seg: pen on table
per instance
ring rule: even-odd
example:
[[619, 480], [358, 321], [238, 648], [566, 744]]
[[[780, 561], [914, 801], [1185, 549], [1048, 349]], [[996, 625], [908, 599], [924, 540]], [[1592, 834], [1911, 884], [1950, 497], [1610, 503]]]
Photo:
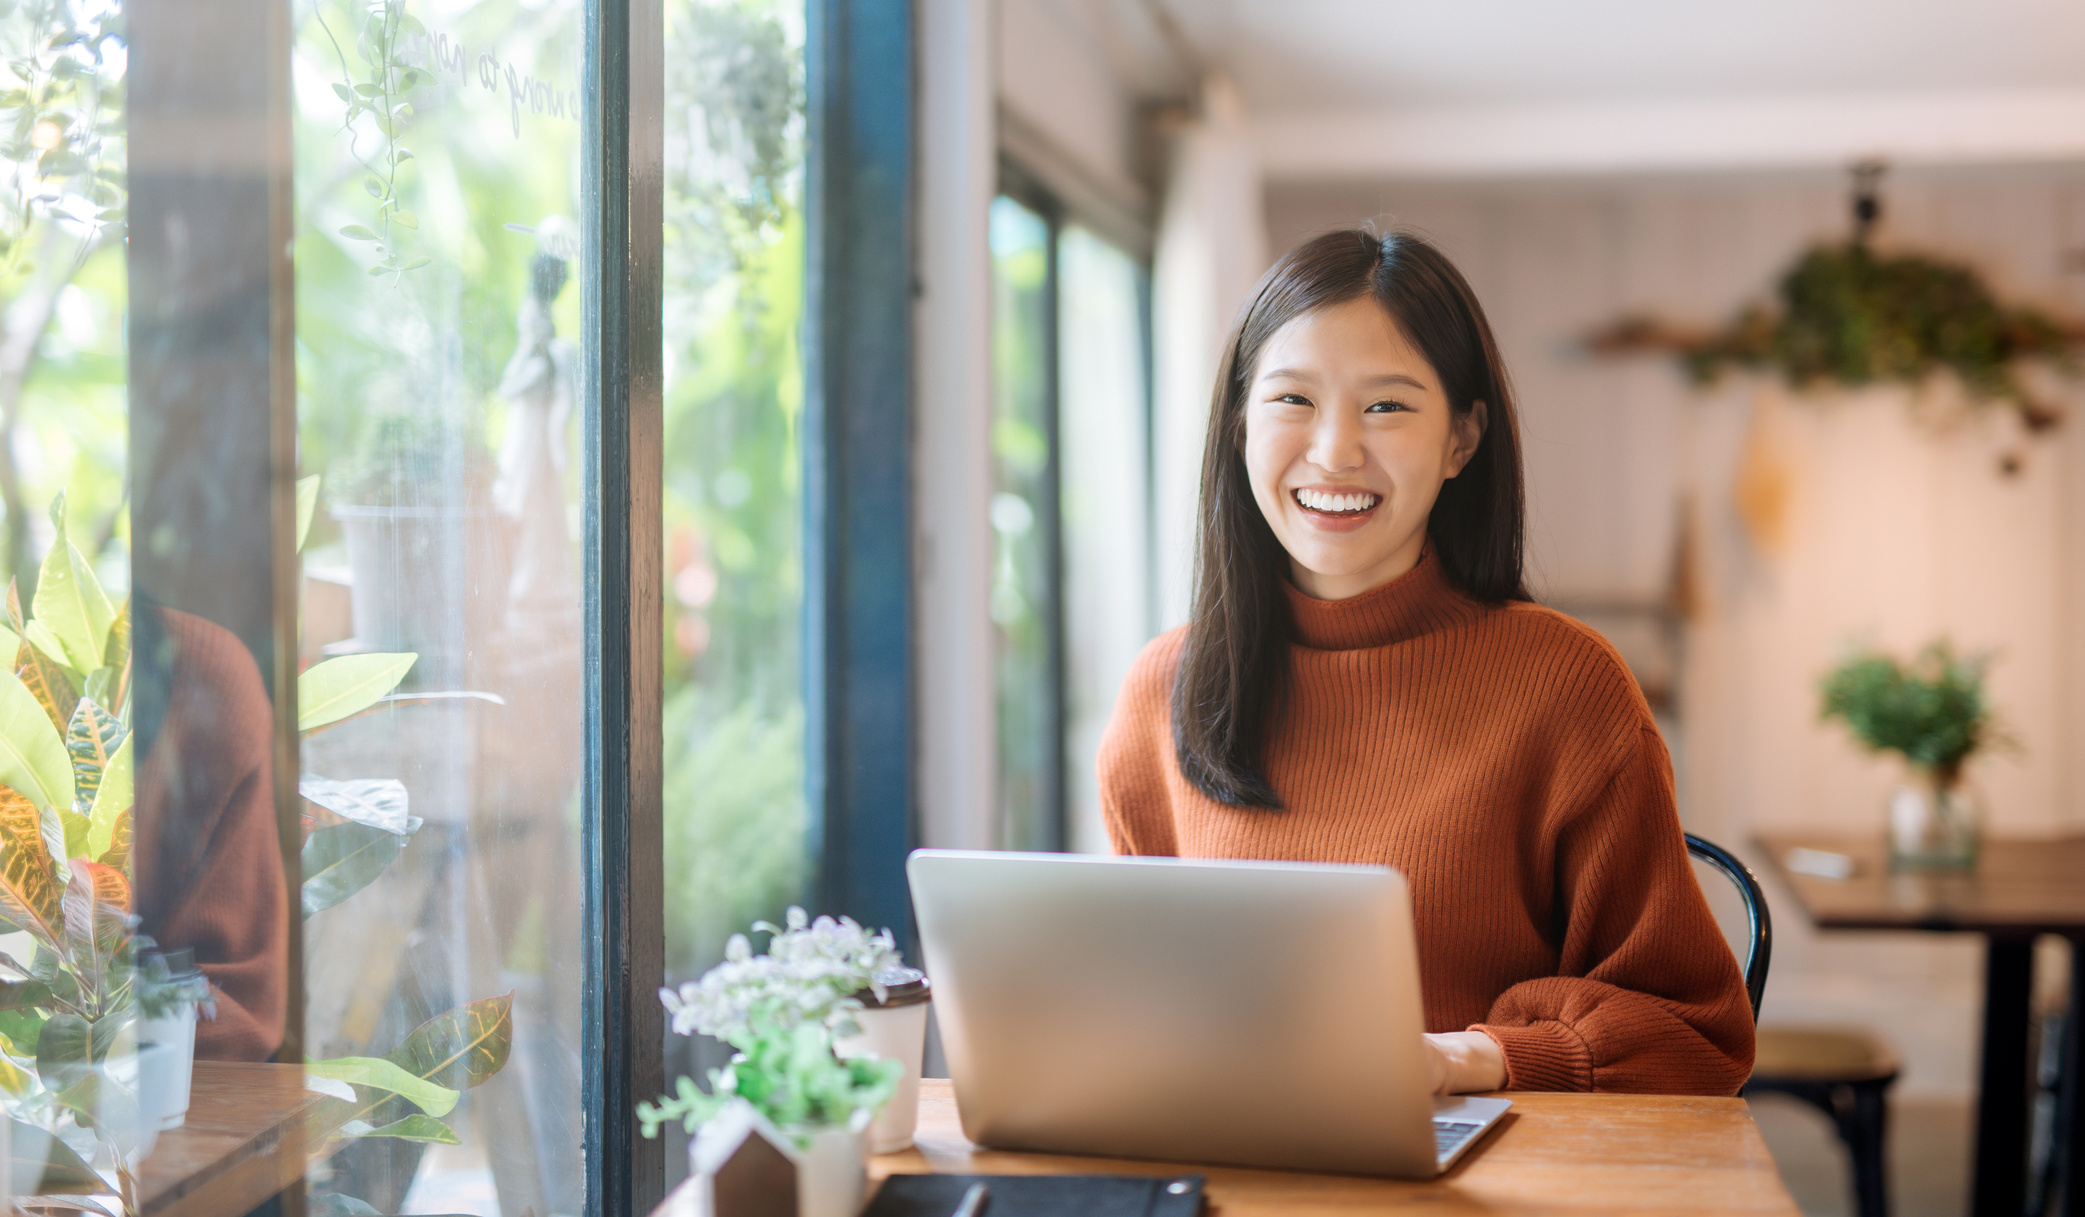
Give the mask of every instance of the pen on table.
[[989, 1199], [989, 1194], [986, 1184], [980, 1182], [972, 1185], [967, 1189], [952, 1217], [980, 1217]]

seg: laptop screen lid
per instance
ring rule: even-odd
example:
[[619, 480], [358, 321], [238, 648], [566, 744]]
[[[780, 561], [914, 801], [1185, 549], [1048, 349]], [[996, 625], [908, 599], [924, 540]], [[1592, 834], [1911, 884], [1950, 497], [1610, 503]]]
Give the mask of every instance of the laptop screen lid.
[[964, 1131], [978, 1144], [1009, 1148], [1423, 1177], [1436, 1172], [1410, 900], [1401, 874], [1383, 867], [921, 850], [908, 859], [908, 876]]

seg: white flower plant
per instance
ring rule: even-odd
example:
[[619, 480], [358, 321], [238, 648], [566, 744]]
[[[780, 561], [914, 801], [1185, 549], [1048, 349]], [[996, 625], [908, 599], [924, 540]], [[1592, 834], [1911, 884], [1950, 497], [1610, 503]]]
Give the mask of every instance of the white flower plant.
[[848, 1124], [861, 1112], [870, 1117], [893, 1095], [903, 1065], [873, 1057], [839, 1058], [834, 1051], [835, 1038], [855, 1033], [860, 991], [886, 996], [880, 978], [902, 964], [890, 930], [871, 933], [850, 918], [809, 917], [801, 907], [790, 907], [783, 928], [762, 920], [753, 929], [770, 935], [768, 954], [754, 956], [747, 936], [735, 933], [727, 942], [726, 958], [696, 981], [659, 992], [676, 1034], [710, 1034], [736, 1049], [730, 1065], [710, 1072], [711, 1091], [705, 1094], [685, 1075], [678, 1080], [676, 1094], [636, 1108], [644, 1137], [653, 1138], [666, 1121], [678, 1119], [690, 1134], [734, 1100], [743, 1100], [779, 1128], [805, 1142], [804, 1130]]

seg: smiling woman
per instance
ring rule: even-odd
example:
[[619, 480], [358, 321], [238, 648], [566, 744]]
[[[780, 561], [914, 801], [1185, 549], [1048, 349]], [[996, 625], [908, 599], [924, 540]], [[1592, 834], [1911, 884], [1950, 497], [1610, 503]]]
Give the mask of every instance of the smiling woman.
[[1221, 369], [1205, 452], [1199, 582], [1191, 623], [1151, 643], [1129, 673], [1099, 759], [1103, 811], [1117, 853], [1382, 864], [1404, 872], [1412, 893], [1434, 1086], [1444, 1092], [1513, 1088], [1733, 1094], [1754, 1056], [1748, 996], [1690, 870], [1675, 807], [1670, 760], [1640, 692], [1614, 650], [1592, 630], [1530, 602], [1522, 584], [1522, 494], [1514, 401], [1489, 328], [1468, 284], [1440, 252], [1413, 236], [1327, 233], [1291, 253], [1262, 279]]

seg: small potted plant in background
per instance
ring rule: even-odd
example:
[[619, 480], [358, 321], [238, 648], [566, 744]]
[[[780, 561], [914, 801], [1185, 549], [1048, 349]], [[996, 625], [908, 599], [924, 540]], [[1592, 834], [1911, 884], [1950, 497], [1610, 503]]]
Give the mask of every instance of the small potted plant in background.
[[1963, 779], [1966, 762], [1994, 741], [1992, 717], [1982, 686], [1988, 657], [1957, 657], [1947, 641], [1930, 643], [1909, 664], [1874, 650], [1855, 655], [1827, 676], [1823, 684], [1822, 717], [1841, 719], [1868, 750], [1898, 752], [1907, 763], [1909, 780], [1893, 789], [1888, 802], [1892, 864], [1901, 867], [1969, 868], [1975, 864], [1980, 844], [1981, 811], [1976, 795]]
[[843, 1058], [835, 1052], [836, 1041], [859, 1035], [864, 989], [881, 1001], [889, 991], [885, 980], [904, 971], [889, 930], [872, 934], [850, 919], [808, 918], [803, 909], [791, 907], [784, 928], [760, 921], [754, 929], [771, 935], [769, 954], [754, 955], [747, 937], [735, 933], [727, 944], [726, 959], [694, 982], [659, 993], [677, 1033], [714, 1035], [737, 1050], [728, 1067], [711, 1071], [712, 1091], [703, 1094], [688, 1077], [679, 1078], [676, 1094], [637, 1108], [643, 1134], [650, 1139], [671, 1119], [697, 1137], [690, 1147], [691, 1174], [697, 1187], [710, 1186], [755, 1135], [792, 1162], [799, 1217], [855, 1217], [866, 1189], [866, 1130], [897, 1089], [907, 1063], [868, 1055]]

